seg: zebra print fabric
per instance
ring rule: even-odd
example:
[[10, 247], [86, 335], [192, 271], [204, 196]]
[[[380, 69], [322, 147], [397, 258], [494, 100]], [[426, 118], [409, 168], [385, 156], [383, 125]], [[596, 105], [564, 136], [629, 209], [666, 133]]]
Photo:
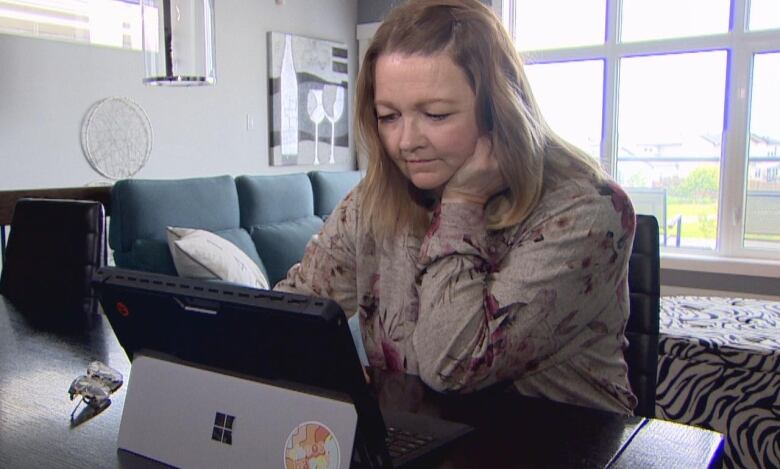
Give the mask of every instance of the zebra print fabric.
[[729, 298], [689, 297], [664, 297], [661, 301], [661, 313], [656, 417], [711, 429], [725, 434], [724, 468], [780, 468], [780, 302]]

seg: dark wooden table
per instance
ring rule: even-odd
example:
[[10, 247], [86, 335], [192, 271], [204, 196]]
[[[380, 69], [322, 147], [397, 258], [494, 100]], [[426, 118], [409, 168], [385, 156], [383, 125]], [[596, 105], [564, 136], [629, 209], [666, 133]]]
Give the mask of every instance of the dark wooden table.
[[[442, 396], [429, 390], [414, 376], [373, 372], [372, 384], [382, 407], [425, 413], [468, 423], [476, 428], [475, 432], [434, 461], [428, 461], [429, 467], [456, 468], [583, 468], [626, 467], [692, 468], [716, 465], [722, 443], [721, 434], [691, 427], [637, 417], [629, 417], [499, 392], [484, 393], [476, 396]], [[127, 379], [131, 365], [106, 320], [98, 316], [79, 332], [54, 332], [37, 327], [0, 296], [0, 467], [75, 468], [155, 467], [153, 462], [117, 449], [117, 437], [125, 393], [125, 385], [112, 396], [112, 404], [101, 413], [76, 425], [71, 424], [70, 417], [76, 401], [69, 401], [67, 390], [73, 379], [86, 371], [89, 362], [99, 360], [121, 371]]]

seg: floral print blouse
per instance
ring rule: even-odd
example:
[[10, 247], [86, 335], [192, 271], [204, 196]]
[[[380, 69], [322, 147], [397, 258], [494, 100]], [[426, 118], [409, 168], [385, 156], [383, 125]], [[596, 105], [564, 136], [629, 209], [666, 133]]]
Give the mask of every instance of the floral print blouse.
[[629, 198], [616, 183], [577, 179], [547, 188], [534, 212], [520, 225], [497, 231], [487, 231], [483, 206], [466, 203], [442, 203], [434, 211], [430, 228], [422, 239], [408, 233], [380, 244], [363, 232], [358, 224], [360, 200], [357, 190], [350, 193], [330, 216], [320, 232], [308, 243], [302, 262], [292, 267], [275, 289], [326, 297], [338, 302], [347, 314], [358, 313], [366, 352], [371, 366], [417, 374], [434, 390], [468, 392], [505, 380], [512, 380], [519, 393], [621, 413], [631, 413], [637, 402], [628, 382], [623, 350], [627, 345], [624, 332], [629, 310], [627, 275], [636, 219]]

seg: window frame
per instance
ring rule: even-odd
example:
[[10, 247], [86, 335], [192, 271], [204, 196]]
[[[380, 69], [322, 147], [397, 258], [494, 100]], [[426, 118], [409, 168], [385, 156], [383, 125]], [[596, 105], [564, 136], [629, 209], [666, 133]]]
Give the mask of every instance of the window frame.
[[[141, 5], [139, 0], [106, 0], [102, 7], [116, 10], [109, 17], [98, 15], [91, 16], [89, 11], [83, 11], [79, 8], [89, 8], [88, 2], [81, 0], [61, 0], [39, 1], [14, 0], [4, 2], [0, 0], [0, 34], [12, 36], [25, 37], [132, 51], [142, 51], [142, 42]], [[125, 20], [126, 16], [117, 16], [117, 9], [124, 9], [125, 14], [137, 8], [136, 23], [127, 23], [123, 21], [116, 33], [121, 34], [122, 44], [101, 40], [98, 31], [106, 28], [106, 22], [110, 21], [109, 29], [117, 28], [118, 19]], [[32, 28], [32, 30], [24, 29], [18, 30], [8, 25], [18, 21]], [[55, 33], [50, 30], [55, 25], [60, 27], [61, 31]]]
[[[617, 172], [617, 121], [619, 74], [620, 59], [632, 57], [676, 53], [711, 51], [725, 51], [727, 56], [725, 92], [724, 132], [720, 158], [721, 177], [719, 190], [717, 235], [715, 250], [709, 251], [692, 248], [662, 248], [662, 268], [736, 274], [759, 275], [780, 278], [780, 252], [742, 247], [746, 176], [748, 161], [748, 140], [753, 60], [754, 54], [780, 52], [780, 29], [748, 31], [748, 0], [730, 0], [730, 27], [727, 33], [704, 36], [620, 43], [619, 34], [622, 0], [606, 0], [605, 43], [598, 45], [545, 50], [520, 51], [528, 63], [549, 63], [586, 60], [604, 60], [604, 86], [602, 119], [601, 164], [612, 176]], [[509, 31], [515, 38], [513, 18], [516, 12], [515, 0], [492, 0]]]

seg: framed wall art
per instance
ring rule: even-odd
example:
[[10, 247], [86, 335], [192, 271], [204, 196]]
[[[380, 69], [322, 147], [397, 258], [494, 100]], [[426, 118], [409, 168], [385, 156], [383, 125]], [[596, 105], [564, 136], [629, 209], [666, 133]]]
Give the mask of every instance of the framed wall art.
[[348, 52], [346, 44], [271, 31], [268, 40], [269, 46], [270, 164], [274, 166], [291, 165], [330, 165], [347, 163], [350, 158], [349, 146], [348, 87]]

